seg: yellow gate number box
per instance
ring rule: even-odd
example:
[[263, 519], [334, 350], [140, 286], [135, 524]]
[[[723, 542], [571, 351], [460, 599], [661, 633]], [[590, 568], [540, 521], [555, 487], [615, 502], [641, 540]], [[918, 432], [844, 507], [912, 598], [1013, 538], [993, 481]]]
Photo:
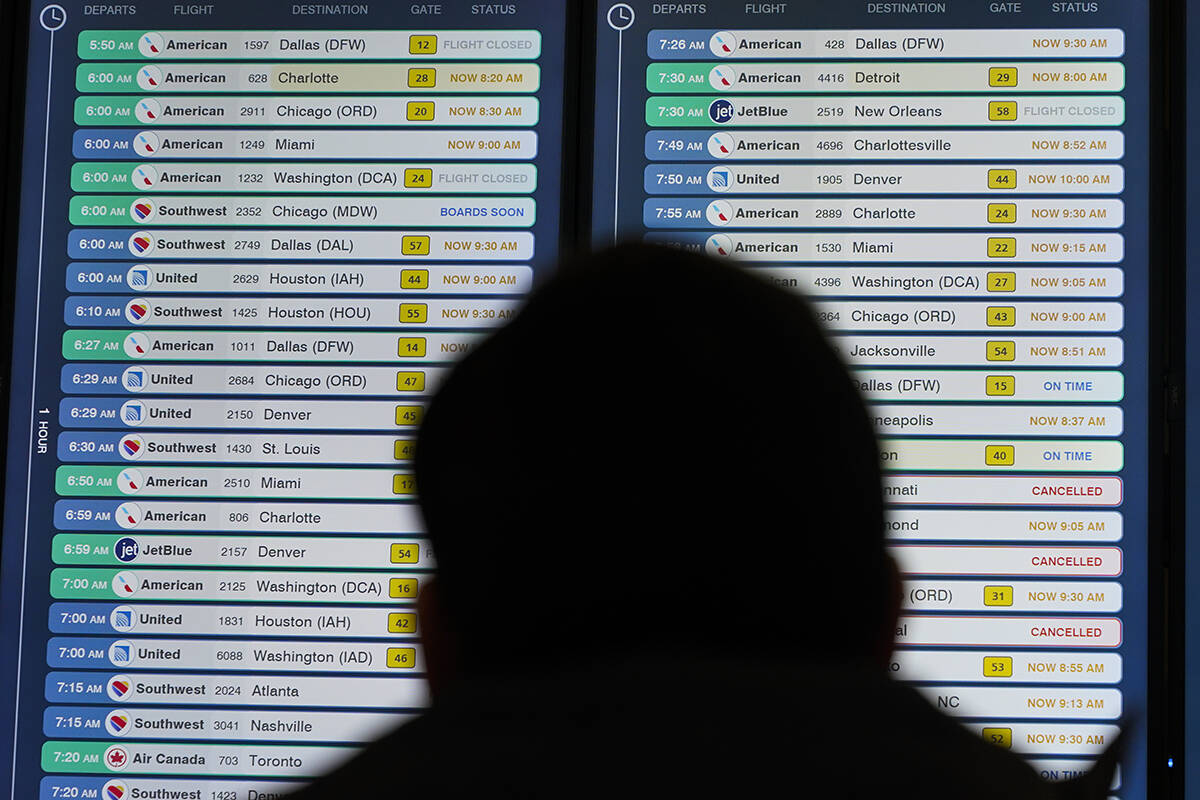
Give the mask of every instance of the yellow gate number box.
[[982, 735], [985, 741], [1002, 748], [1007, 749], [1011, 749], [1012, 745], [1012, 728], [986, 727], [982, 729]]
[[423, 410], [421, 406], [403, 405], [398, 405], [396, 408], [396, 425], [403, 426], [415, 426], [421, 423]]
[[985, 387], [987, 396], [1015, 396], [1015, 376], [1011, 375], [990, 375], [986, 377], [986, 383]]
[[427, 340], [422, 337], [404, 337], [398, 339], [398, 357], [420, 358], [426, 356], [427, 344]]
[[416, 665], [416, 652], [415, 648], [387, 648], [386, 660], [388, 668], [397, 669], [413, 669]]
[[988, 104], [988, 119], [992, 121], [1014, 121], [1018, 118], [1017, 101], [990, 101]]
[[424, 303], [402, 303], [399, 307], [399, 321], [403, 323], [415, 324], [418, 323], [424, 323], [428, 321], [428, 306]]
[[390, 547], [390, 561], [394, 564], [414, 564], [419, 562], [419, 543], [405, 543], [392, 543]]
[[1014, 169], [989, 169], [987, 175], [989, 189], [1015, 189], [1017, 184], [1017, 171]]
[[424, 255], [429, 255], [431, 241], [429, 236], [423, 235], [408, 235], [402, 236], [401, 245], [401, 255], [405, 256]]
[[423, 391], [425, 387], [425, 372], [397, 372], [397, 391]]
[[1010, 327], [1015, 326], [1015, 307], [999, 306], [990, 306], [986, 308], [985, 317], [987, 326], [992, 327]]
[[988, 292], [1015, 292], [1016, 272], [1003, 272], [989, 271], [986, 276], [986, 287]]
[[1016, 255], [1016, 239], [1011, 237], [988, 237], [987, 242], [987, 258], [1014, 258]]
[[409, 53], [416, 55], [429, 55], [437, 53], [438, 45], [438, 39], [436, 35], [419, 35], [415, 34], [409, 36]]
[[1013, 673], [1013, 658], [1009, 656], [995, 656], [991, 657], [984, 657], [982, 672], [984, 678], [993, 678], [1012, 677]]
[[418, 582], [416, 578], [391, 578], [389, 581], [389, 598], [411, 598], [415, 599], [418, 593]]
[[431, 188], [432, 184], [433, 171], [432, 168], [406, 168], [404, 172], [404, 188]]
[[406, 119], [409, 121], [433, 121], [435, 114], [435, 105], [433, 101], [409, 101], [406, 106]]
[[436, 84], [436, 68], [414, 68], [408, 68], [407, 79], [409, 88], [434, 88]]
[[409, 439], [397, 439], [394, 443], [394, 459], [400, 461], [406, 461], [410, 460], [414, 457], [416, 445], [415, 440]]
[[399, 474], [393, 476], [393, 494], [398, 495], [409, 495], [414, 493], [416, 488], [414, 475], [409, 474]]
[[388, 614], [387, 629], [388, 633], [406, 633], [411, 634], [416, 632], [417, 624], [417, 618], [416, 614], [410, 613], [393, 612]]
[[1011, 445], [987, 445], [985, 448], [985, 464], [988, 466], [1012, 466], [1015, 461], [1015, 446]]
[[1007, 607], [1013, 605], [1013, 600], [1014, 590], [1012, 585], [992, 585], [983, 587], [984, 606], [994, 607], [1001, 606]]
[[996, 340], [986, 342], [986, 359], [989, 361], [1015, 361], [1015, 341], [1006, 341]]
[[[401, 285], [404, 290], [425, 289], [429, 288], [429, 271], [425, 269], [401, 269]], [[406, 249], [402, 241], [402, 250]]]
[[1011, 88], [1018, 86], [1018, 71], [1016, 67], [993, 67], [989, 69], [989, 87]]
[[1017, 208], [1016, 204], [1002, 203], [992, 203], [987, 205], [987, 222], [994, 224], [1016, 224]]

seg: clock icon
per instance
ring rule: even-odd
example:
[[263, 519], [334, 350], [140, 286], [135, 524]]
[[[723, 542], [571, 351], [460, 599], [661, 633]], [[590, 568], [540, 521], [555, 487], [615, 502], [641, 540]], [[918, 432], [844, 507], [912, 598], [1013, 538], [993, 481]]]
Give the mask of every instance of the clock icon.
[[634, 9], [626, 3], [617, 3], [610, 8], [607, 15], [608, 24], [616, 31], [624, 31], [632, 26], [635, 18]]
[[66, 19], [66, 13], [62, 6], [54, 3], [43, 8], [39, 18], [41, 26], [48, 31], [55, 31], [60, 29], [65, 25]]

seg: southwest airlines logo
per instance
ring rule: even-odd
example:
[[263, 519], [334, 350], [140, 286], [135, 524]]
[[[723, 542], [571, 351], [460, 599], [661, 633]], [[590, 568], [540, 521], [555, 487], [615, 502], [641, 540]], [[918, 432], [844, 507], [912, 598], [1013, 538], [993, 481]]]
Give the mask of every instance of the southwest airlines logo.
[[135, 460], [141, 457], [144, 453], [145, 447], [145, 443], [143, 438], [137, 435], [128, 435], [121, 438], [118, 449], [121, 456], [127, 460]]
[[125, 310], [126, 317], [129, 322], [136, 324], [141, 324], [145, 322], [150, 312], [150, 306], [145, 301], [139, 300], [133, 300], [128, 303]]
[[138, 231], [131, 236], [129, 240], [129, 251], [135, 255], [143, 255], [153, 251], [155, 245], [154, 240], [151, 234], [145, 231]]
[[116, 701], [123, 700], [131, 695], [133, 691], [133, 681], [128, 675], [115, 675], [108, 680], [107, 687], [107, 692], [110, 698]]
[[118, 736], [124, 736], [131, 730], [131, 718], [128, 712], [121, 710], [114, 710], [107, 715], [105, 719], [105, 728], [111, 735]]
[[133, 202], [130, 209], [132, 217], [137, 221], [146, 221], [150, 219], [154, 216], [156, 210], [153, 204], [149, 199], [141, 198]]
[[104, 784], [103, 789], [103, 800], [125, 800], [129, 791], [127, 784], [121, 781], [113, 780]]

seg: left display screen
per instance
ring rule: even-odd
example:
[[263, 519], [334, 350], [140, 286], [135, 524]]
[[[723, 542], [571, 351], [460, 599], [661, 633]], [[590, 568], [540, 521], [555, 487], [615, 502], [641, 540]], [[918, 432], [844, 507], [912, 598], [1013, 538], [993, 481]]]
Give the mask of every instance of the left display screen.
[[0, 706], [0, 795], [49, 798], [167, 797], [244, 800], [278, 796], [336, 765], [427, 702], [413, 601], [435, 562], [412, 500], [413, 432], [446, 366], [509, 316], [559, 251], [566, 10], [559, 0], [522, 0], [501, 4], [299, 4], [271, 1], [248, 3], [33, 4], [29, 18], [11, 407], [4, 519], [0, 625], [9, 654]]

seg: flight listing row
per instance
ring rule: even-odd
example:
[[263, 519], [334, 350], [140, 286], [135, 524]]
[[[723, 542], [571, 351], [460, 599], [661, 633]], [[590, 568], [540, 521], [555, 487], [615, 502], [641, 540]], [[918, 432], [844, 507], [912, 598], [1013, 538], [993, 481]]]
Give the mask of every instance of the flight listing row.
[[[57, 453], [62, 462], [103, 463], [185, 461], [190, 464], [220, 463], [239, 464], [259, 463], [282, 464], [392, 464], [410, 461], [415, 453], [414, 440], [387, 435], [204, 433], [145, 432], [118, 434], [68, 431], [59, 435]], [[1121, 442], [1106, 440], [1031, 440], [999, 439], [982, 442], [977, 439], [882, 439], [879, 443], [885, 471], [921, 470], [1042, 471], [1116, 472], [1124, 468], [1124, 450]]]
[[[140, 462], [137, 466], [63, 465], [56, 470], [55, 492], [64, 497], [84, 497], [277, 498], [316, 499], [334, 496], [346, 499], [384, 500], [413, 497], [416, 485], [411, 473], [394, 469], [351, 467], [225, 466], [162, 465]], [[884, 497], [893, 504], [924, 505], [1069, 505], [1115, 507], [1123, 500], [1121, 478], [1104, 476], [1008, 475], [964, 476], [908, 475], [884, 477]], [[1086, 448], [1057, 453], [1079, 455], [1081, 464], [1096, 451]]]
[[[320, 353], [309, 337], [322, 333], [295, 331], [260, 331], [156, 330], [160, 327], [242, 328], [319, 328], [343, 342], [333, 350], [346, 355], [346, 361], [371, 360], [373, 354], [387, 353], [375, 360], [394, 360], [397, 355], [444, 357], [464, 352], [475, 346], [482, 333], [469, 331], [437, 332], [449, 328], [491, 329], [517, 315], [518, 300], [473, 298], [402, 300], [359, 298], [263, 297], [129, 297], [74, 295], [63, 304], [66, 324], [115, 326], [121, 330], [77, 328], [64, 335], [63, 355], [69, 359], [177, 359], [181, 353], [194, 353], [205, 359], [225, 356], [238, 360], [256, 360], [276, 352], [279, 360], [293, 360], [292, 353]], [[819, 319], [832, 331], [895, 331], [930, 333], [932, 342], [946, 343], [933, 333], [1005, 328], [1023, 332], [1115, 332], [1125, 325], [1122, 303], [1096, 300], [1013, 300], [994, 298], [990, 300], [818, 300], [813, 304]], [[384, 332], [388, 328], [428, 329], [425, 352], [398, 350], [396, 334]], [[1015, 276], [1000, 272], [988, 277], [1015, 283]], [[229, 335], [260, 346], [230, 345]], [[142, 347], [132, 346], [130, 336], [135, 336]], [[147, 330], [128, 329], [132, 323]]]
[[[118, 542], [127, 538], [124, 532], [133, 531], [138, 537], [124, 542], [119, 554], [131, 559], [121, 563], [137, 563], [141, 549], [141, 537], [154, 534], [227, 533], [262, 535], [297, 534], [336, 534], [354, 548], [356, 535], [376, 534], [408, 540], [421, 536], [422, 527], [415, 505], [344, 502], [158, 500], [151, 498], [128, 500], [61, 498], [55, 504], [53, 525], [58, 530], [87, 532], [93, 538], [100, 532], [119, 533]], [[1119, 512], [1098, 510], [987, 509], [965, 510], [894, 508], [890, 509], [884, 530], [891, 540], [1045, 542], [1118, 542], [1124, 537], [1123, 517]], [[86, 551], [79, 548], [84, 543], [70, 537], [51, 548], [55, 558], [72, 564], [71, 558], [88, 556], [95, 548], [108, 547], [108, 538], [94, 538]], [[249, 557], [236, 548], [249, 547], [248, 540], [221, 544], [219, 536], [212, 546], [231, 546], [231, 557]], [[69, 543], [72, 556], [63, 550]], [[342, 563], [335, 558], [330, 563], [335, 566]]]
[[[532, 287], [532, 269], [523, 265], [400, 265], [256, 263], [176, 263], [159, 265], [99, 262], [71, 262], [66, 269], [66, 289], [79, 293], [230, 293], [328, 295], [454, 295], [524, 294]], [[834, 266], [746, 266], [752, 273], [779, 286], [821, 296], [915, 296], [1120, 297], [1124, 292], [1124, 274], [1121, 268], [1098, 266], [1069, 267], [1055, 266], [993, 268], [962, 266], [864, 266], [854, 264]]]

